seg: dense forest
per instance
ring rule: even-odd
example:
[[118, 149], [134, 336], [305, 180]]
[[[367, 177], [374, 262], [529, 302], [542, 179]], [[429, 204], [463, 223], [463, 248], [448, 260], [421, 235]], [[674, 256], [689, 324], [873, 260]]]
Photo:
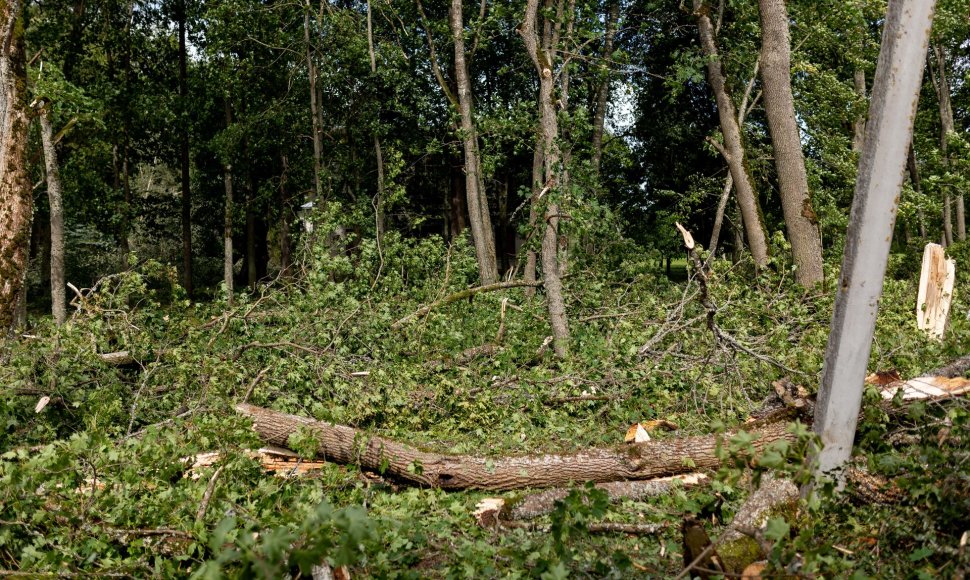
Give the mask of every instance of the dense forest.
[[0, 0], [0, 576], [347, 578], [963, 577], [970, 568], [970, 353], [970, 251], [964, 195], [970, 188], [970, 0], [100, 0]]

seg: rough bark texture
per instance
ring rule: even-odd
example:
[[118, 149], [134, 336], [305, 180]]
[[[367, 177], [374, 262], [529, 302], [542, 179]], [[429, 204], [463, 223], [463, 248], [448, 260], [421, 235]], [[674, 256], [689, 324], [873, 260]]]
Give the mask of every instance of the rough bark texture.
[[0, 335], [13, 326], [18, 300], [22, 294], [28, 260], [32, 213], [31, 185], [27, 169], [28, 119], [27, 115], [26, 70], [21, 11], [23, 7], [19, 0], [0, 1], [0, 114]]
[[52, 303], [52, 315], [57, 325], [63, 324], [66, 319], [66, 298], [64, 225], [62, 195], [62, 189], [52, 128], [49, 117], [49, 111], [45, 107], [40, 113], [39, 117], [45, 162], [46, 179], [50, 211], [50, 232], [51, 240], [50, 253], [50, 279]]
[[[541, 143], [543, 151], [545, 174], [545, 187], [555, 188], [561, 185], [563, 172], [557, 140], [559, 136], [558, 122], [553, 97], [554, 81], [553, 66], [558, 34], [554, 32], [544, 34], [543, 46], [540, 46], [536, 26], [538, 11], [538, 0], [528, 0], [524, 21], [519, 31], [539, 76], [540, 85], [539, 96]], [[558, 358], [566, 358], [568, 351], [569, 333], [561, 282], [559, 259], [559, 205], [549, 200], [545, 213], [545, 222], [542, 246], [542, 268], [551, 329], [554, 339], [554, 349]], [[547, 194], [552, 197], [554, 193]]]
[[[860, 154], [864, 146], [866, 119], [865, 114], [861, 114], [853, 124], [853, 135], [852, 150]], [[864, 101], [867, 99], [867, 93], [865, 71], [860, 68], [856, 68], [854, 72], [854, 89], [857, 96]]]
[[465, 57], [464, 32], [461, 0], [451, 0], [450, 21], [455, 51], [455, 67], [462, 138], [465, 156], [466, 196], [469, 213], [469, 219], [479, 267], [481, 284], [491, 284], [498, 280], [494, 235], [486, 195], [481, 187], [482, 183], [477, 132], [472, 113], [472, 95], [471, 82]]
[[596, 105], [593, 118], [592, 149], [591, 164], [593, 173], [598, 175], [600, 171], [603, 135], [611, 84], [611, 64], [615, 37], [619, 18], [620, 4], [618, 0], [611, 0], [606, 16], [606, 26], [603, 49], [601, 55], [601, 71], [602, 79], [597, 90]]
[[823, 280], [821, 243], [810, 196], [799, 130], [796, 122], [790, 75], [790, 49], [788, 15], [783, 0], [759, 0], [762, 32], [761, 71], [765, 109], [772, 140], [783, 212], [796, 267], [795, 280], [803, 286], [810, 287]]
[[714, 29], [709, 16], [709, 7], [701, 0], [694, 0], [694, 10], [697, 17], [702, 47], [708, 59], [708, 80], [715, 95], [726, 156], [734, 182], [748, 243], [757, 268], [763, 268], [768, 263], [768, 248], [764, 229], [761, 218], [756, 194], [745, 164], [745, 155], [735, 107], [727, 88], [725, 76], [714, 39]]
[[[606, 448], [594, 448], [576, 453], [497, 458], [431, 453], [385, 438], [370, 435], [356, 429], [283, 413], [246, 404], [238, 404], [235, 410], [253, 420], [253, 427], [264, 442], [286, 447], [289, 436], [308, 428], [319, 441], [318, 457], [338, 463], [354, 464], [412, 484], [452, 490], [464, 489], [507, 490], [529, 487], [555, 487], [581, 481], [597, 482], [642, 480], [719, 467], [720, 462], [716, 452], [719, 440], [733, 434], [687, 437]], [[773, 441], [791, 438], [784, 421], [748, 429], [759, 436], [753, 445], [759, 451]]]

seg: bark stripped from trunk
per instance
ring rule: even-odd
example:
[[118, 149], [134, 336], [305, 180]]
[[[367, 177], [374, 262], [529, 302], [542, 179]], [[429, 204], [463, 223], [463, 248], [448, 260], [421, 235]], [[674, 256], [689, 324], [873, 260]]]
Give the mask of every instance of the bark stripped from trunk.
[[701, 0], [694, 0], [694, 11], [698, 19], [699, 31], [703, 50], [708, 59], [708, 79], [715, 96], [724, 142], [725, 153], [734, 182], [748, 243], [758, 270], [768, 263], [768, 247], [754, 188], [745, 166], [745, 154], [741, 138], [741, 131], [737, 121], [737, 112], [726, 85], [726, 80], [715, 42], [714, 29], [709, 16], [709, 6]]
[[[733, 434], [687, 437], [606, 448], [594, 448], [576, 453], [497, 458], [431, 453], [385, 438], [369, 435], [354, 428], [317, 421], [246, 404], [238, 404], [236, 411], [252, 419], [254, 428], [264, 442], [285, 447], [289, 437], [302, 429], [309, 429], [319, 442], [317, 456], [338, 463], [359, 465], [362, 469], [380, 472], [390, 477], [413, 484], [450, 490], [477, 489], [501, 491], [529, 487], [554, 487], [582, 481], [600, 482], [641, 480], [716, 468], [720, 465], [717, 450], [720, 440], [728, 438]], [[792, 439], [785, 422], [776, 422], [748, 429], [758, 436], [753, 445], [759, 451], [773, 441]]]
[[[557, 140], [559, 136], [558, 122], [553, 98], [554, 80], [554, 56], [558, 40], [557, 31], [551, 31], [547, 20], [543, 43], [541, 47], [536, 30], [538, 10], [538, 0], [528, 0], [524, 21], [519, 30], [527, 50], [539, 75], [540, 84], [539, 99], [541, 139], [545, 171], [545, 187], [553, 189], [562, 185], [563, 170]], [[569, 333], [561, 282], [559, 260], [559, 227], [560, 210], [557, 203], [550, 201], [546, 205], [544, 233], [542, 243], [542, 267], [551, 329], [554, 340], [554, 349], [558, 358], [566, 358], [568, 351]], [[549, 193], [550, 198], [555, 194]]]
[[52, 314], [56, 324], [61, 325], [66, 321], [66, 285], [64, 264], [65, 254], [64, 225], [62, 195], [62, 187], [60, 178], [52, 127], [50, 122], [48, 106], [40, 111], [39, 117], [45, 162], [47, 188], [50, 210], [51, 244], [50, 271], [50, 277], [52, 304]]
[[765, 108], [772, 140], [783, 212], [796, 268], [795, 279], [801, 286], [810, 287], [823, 280], [821, 243], [810, 196], [799, 130], [795, 118], [790, 72], [790, 48], [788, 15], [783, 0], [760, 0], [760, 10], [762, 30], [761, 70]]
[[464, 28], [462, 17], [462, 0], [452, 0], [450, 12], [450, 22], [455, 51], [455, 67], [462, 138], [465, 158], [466, 195], [473, 241], [479, 266], [481, 283], [484, 285], [496, 282], [498, 278], [494, 239], [487, 199], [482, 186], [482, 181], [477, 133], [472, 112], [472, 95], [471, 82], [465, 57]]
[[26, 96], [26, 69], [21, 12], [23, 6], [19, 0], [8, 0], [0, 3], [0, 115], [0, 333], [5, 332], [13, 326], [18, 301], [22, 296], [25, 272], [28, 264], [32, 213], [31, 185], [27, 169], [27, 156], [28, 124]]

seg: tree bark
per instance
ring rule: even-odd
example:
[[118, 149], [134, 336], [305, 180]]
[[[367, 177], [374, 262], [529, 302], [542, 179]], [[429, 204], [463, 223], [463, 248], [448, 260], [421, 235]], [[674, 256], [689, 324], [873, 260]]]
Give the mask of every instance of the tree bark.
[[[862, 114], [853, 122], [853, 135], [852, 150], [860, 154], [864, 145], [866, 121], [866, 114]], [[860, 68], [856, 68], [854, 72], [854, 89], [858, 98], [863, 101], [867, 100], [867, 93], [865, 71]]]
[[[225, 195], [223, 236], [224, 244], [224, 284], [226, 289], [228, 305], [232, 305], [234, 297], [233, 220], [233, 187], [232, 164], [227, 161], [224, 165], [224, 187]], [[232, 124], [232, 112], [228, 95], [225, 101], [225, 115], [227, 130]]]
[[26, 85], [27, 81], [22, 16], [23, 5], [20, 0], [7, 0], [0, 3], [0, 111], [0, 335], [13, 327], [18, 300], [23, 297], [25, 273], [28, 265], [32, 215], [32, 191], [27, 164], [28, 125]]
[[601, 55], [602, 62], [600, 66], [602, 79], [597, 89], [596, 106], [594, 112], [593, 121], [591, 166], [594, 175], [598, 176], [600, 171], [605, 120], [609, 101], [611, 82], [611, 66], [614, 44], [620, 9], [620, 2], [616, 0], [611, 0], [606, 15], [604, 43]]
[[791, 87], [789, 22], [784, 0], [759, 0], [762, 31], [761, 71], [765, 109], [772, 141], [783, 212], [796, 268], [795, 277], [800, 286], [811, 287], [823, 280], [821, 243], [810, 195], [799, 130], [796, 121]]
[[[319, 442], [318, 456], [337, 463], [358, 465], [363, 469], [377, 472], [412, 484], [449, 490], [476, 489], [501, 491], [529, 487], [556, 487], [580, 481], [603, 482], [641, 480], [717, 468], [720, 464], [717, 453], [720, 441], [725, 441], [735, 433], [659, 440], [610, 448], [594, 448], [571, 454], [553, 454], [530, 456], [489, 458], [482, 456], [448, 455], [423, 451], [408, 445], [351, 428], [240, 403], [235, 410], [253, 421], [253, 427], [265, 443], [286, 447], [289, 436], [308, 428]], [[758, 435], [752, 446], [758, 451], [774, 441], [793, 439], [784, 420], [750, 428], [749, 432]]]
[[737, 121], [737, 112], [726, 85], [726, 79], [714, 39], [714, 29], [709, 16], [709, 6], [702, 0], [694, 0], [694, 11], [697, 16], [702, 47], [707, 58], [708, 80], [714, 93], [723, 136], [726, 156], [735, 185], [749, 247], [754, 258], [756, 268], [762, 269], [768, 262], [768, 246], [755, 191], [746, 167], [744, 149], [742, 143], [740, 126]]
[[64, 224], [62, 196], [62, 184], [60, 178], [52, 127], [50, 122], [49, 105], [40, 110], [39, 119], [45, 160], [46, 180], [49, 201], [51, 250], [50, 265], [50, 280], [52, 303], [52, 314], [56, 325], [62, 325], [66, 319], [66, 297]]
[[487, 198], [483, 189], [477, 131], [472, 112], [472, 95], [471, 82], [465, 57], [464, 32], [461, 0], [452, 0], [450, 11], [450, 23], [455, 53], [455, 66], [461, 129], [465, 160], [466, 196], [473, 241], [479, 266], [481, 284], [491, 284], [498, 280], [495, 246]]
[[[523, 277], [527, 282], [535, 282], [538, 258], [537, 252], [528, 246], [532, 236], [536, 229], [536, 224], [538, 219], [539, 203], [538, 197], [543, 186], [544, 160], [542, 146], [537, 138], [533, 154], [533, 162], [531, 176], [532, 180], [528, 227], [529, 237], [526, 241], [527, 246], [525, 267]], [[534, 288], [526, 289], [526, 295], [530, 297], [534, 296], [535, 292]]]
[[[519, 31], [539, 76], [540, 83], [539, 98], [541, 141], [545, 172], [545, 187], [554, 189], [560, 186], [563, 171], [557, 140], [559, 136], [558, 122], [553, 98], [554, 80], [553, 69], [558, 33], [544, 34], [544, 46], [540, 46], [536, 28], [538, 9], [538, 0], [528, 0], [524, 20]], [[554, 348], [557, 358], [566, 358], [568, 351], [569, 333], [558, 260], [559, 242], [559, 205], [551, 199], [556, 194], [550, 190], [544, 218], [545, 223], [542, 244], [542, 269], [551, 329], [554, 339]]]
[[314, 188], [309, 201], [314, 202], [323, 198], [323, 189], [321, 180], [322, 162], [322, 129], [319, 108], [317, 86], [317, 72], [312, 47], [310, 32], [310, 16], [311, 8], [308, 0], [304, 17], [304, 38], [306, 46], [306, 53], [309, 81], [310, 102], [314, 171]]
[[[379, 245], [385, 230], [385, 194], [383, 153], [379, 135], [379, 118], [373, 138], [377, 171], [377, 188], [376, 199], [374, 203], [377, 241]], [[372, 19], [371, 2], [367, 0], [367, 29], [368, 47], [372, 77], [376, 82], [377, 78], [376, 54], [373, 40]]]
[[180, 109], [180, 146], [181, 194], [182, 261], [183, 262], [182, 281], [187, 294], [191, 297], [193, 293], [192, 226], [191, 214], [192, 203], [190, 177], [189, 120], [189, 110], [187, 76], [186, 24], [187, 26], [186, 0], [179, 0], [176, 13], [179, 40], [178, 85]]

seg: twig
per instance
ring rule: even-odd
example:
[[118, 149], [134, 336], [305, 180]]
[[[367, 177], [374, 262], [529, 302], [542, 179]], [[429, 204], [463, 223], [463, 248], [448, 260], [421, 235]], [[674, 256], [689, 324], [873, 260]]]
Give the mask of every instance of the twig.
[[270, 369], [270, 367], [263, 368], [251, 382], [245, 394], [240, 402], [245, 403], [247, 402], [254, 389], [257, 385], [264, 377]]
[[214, 473], [210, 479], [196, 514], [196, 522], [202, 522], [205, 516], [210, 501], [215, 489], [218, 478], [226, 465], [221, 465]]

